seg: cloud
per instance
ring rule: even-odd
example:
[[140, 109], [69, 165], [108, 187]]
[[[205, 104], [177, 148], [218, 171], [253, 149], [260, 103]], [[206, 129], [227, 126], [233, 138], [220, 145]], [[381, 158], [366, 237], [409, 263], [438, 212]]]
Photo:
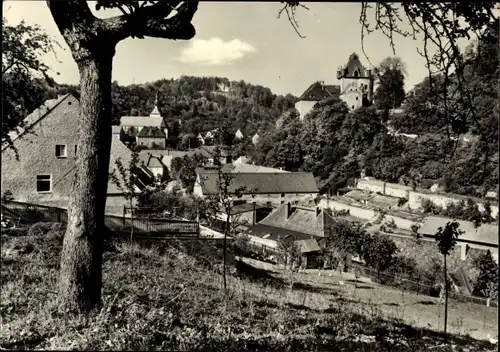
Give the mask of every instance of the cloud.
[[227, 65], [241, 59], [248, 54], [256, 51], [256, 48], [249, 44], [238, 39], [234, 39], [230, 41], [224, 41], [219, 38], [215, 37], [208, 39], [194, 39], [189, 42], [189, 46], [184, 49], [178, 59], [185, 63], [207, 65]]

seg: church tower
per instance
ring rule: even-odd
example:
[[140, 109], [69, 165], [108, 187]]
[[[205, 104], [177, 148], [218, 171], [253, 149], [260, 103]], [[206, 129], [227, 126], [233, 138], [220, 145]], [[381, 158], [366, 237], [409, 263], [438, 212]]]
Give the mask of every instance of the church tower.
[[352, 53], [346, 65], [338, 68], [337, 73], [337, 79], [341, 80], [341, 89], [340, 97], [348, 106], [352, 110], [356, 109], [363, 106], [369, 106], [373, 104], [374, 86], [374, 76], [371, 69], [366, 69], [362, 64], [357, 53]]

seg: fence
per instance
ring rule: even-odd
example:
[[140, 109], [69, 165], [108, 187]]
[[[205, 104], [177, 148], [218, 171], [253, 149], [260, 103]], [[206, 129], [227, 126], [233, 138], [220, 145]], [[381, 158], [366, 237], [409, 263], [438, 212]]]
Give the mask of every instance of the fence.
[[[173, 238], [177, 239], [188, 238], [199, 238], [199, 223], [195, 221], [175, 220], [170, 219], [134, 218], [133, 219], [115, 215], [105, 215], [105, 225], [118, 235], [130, 234], [133, 228], [134, 236], [142, 237], [147, 236], [152, 239], [159, 238], [166, 239]], [[2, 215], [18, 224], [21, 223], [30, 224], [38, 222], [56, 222], [67, 223], [67, 209], [10, 201], [4, 201], [1, 205]]]
[[[350, 265], [362, 276], [368, 277], [382, 284], [399, 288], [405, 291], [409, 291], [424, 295], [435, 297], [439, 296], [440, 290], [438, 287], [424, 284], [422, 282], [413, 280], [411, 278], [402, 276], [397, 276], [391, 273], [383, 272], [377, 273], [376, 269], [369, 268], [357, 263], [352, 262]], [[485, 305], [487, 304], [487, 299], [485, 298], [461, 294], [450, 290], [449, 293], [449, 298], [461, 302], [470, 302]], [[498, 307], [498, 302], [494, 300], [490, 300], [490, 307]]]

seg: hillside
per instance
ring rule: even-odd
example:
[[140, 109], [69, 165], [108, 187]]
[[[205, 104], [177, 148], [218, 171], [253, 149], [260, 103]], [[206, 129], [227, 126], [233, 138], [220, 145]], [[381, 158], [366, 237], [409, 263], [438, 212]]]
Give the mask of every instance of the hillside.
[[[178, 79], [161, 79], [150, 83], [122, 86], [114, 82], [112, 88], [113, 110], [113, 124], [119, 125], [120, 117], [125, 115], [138, 116], [148, 116], [153, 109], [155, 100], [158, 93], [158, 108], [171, 127], [176, 129], [174, 122], [180, 120], [181, 124], [180, 133], [196, 133], [224, 126], [233, 134], [239, 128], [246, 137], [254, 134], [260, 129], [266, 129], [286, 110], [293, 108], [296, 98], [289, 94], [285, 96], [273, 94], [270, 89], [259, 85], [255, 85], [242, 81], [230, 81], [226, 78], [216, 77], [200, 77], [182, 76]], [[53, 88], [47, 88], [47, 96], [51, 97], [55, 95], [70, 92], [78, 94], [78, 86], [60, 84]]]
[[[88, 316], [70, 316], [58, 310], [56, 286], [63, 230], [55, 226], [46, 234], [47, 227], [38, 225], [28, 233], [17, 230], [13, 233], [2, 235], [1, 297], [0, 304], [2, 327], [0, 334], [0, 347], [10, 349], [143, 350], [196, 350], [213, 351], [234, 350], [245, 351], [284, 350], [315, 351], [451, 351], [464, 346], [469, 351], [486, 351], [495, 349], [495, 345], [466, 336], [450, 335], [450, 347], [441, 334], [423, 327], [413, 327], [384, 312], [383, 304], [363, 302], [367, 285], [358, 285], [360, 301], [353, 301], [348, 289], [337, 286], [332, 278], [324, 278], [321, 283], [311, 279], [312, 275], [298, 275], [292, 289], [287, 275], [268, 272], [245, 263], [241, 263], [232, 268], [226, 297], [221, 288], [220, 264], [221, 252], [211, 241], [185, 242], [148, 248], [121, 243], [108, 244], [103, 260], [103, 306]], [[434, 312], [435, 307], [419, 304], [418, 308]], [[414, 298], [408, 297], [408, 308], [412, 306]], [[366, 292], [371, 297], [373, 289]]]

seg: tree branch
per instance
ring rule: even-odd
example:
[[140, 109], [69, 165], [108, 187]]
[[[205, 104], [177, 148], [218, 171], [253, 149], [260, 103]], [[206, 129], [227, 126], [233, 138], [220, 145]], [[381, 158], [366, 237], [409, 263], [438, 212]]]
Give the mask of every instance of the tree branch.
[[[109, 31], [113, 34], [117, 41], [122, 40], [130, 36], [140, 38], [145, 36], [178, 40], [188, 40], [195, 36], [195, 28], [191, 23], [192, 19], [198, 8], [198, 1], [176, 1], [174, 2], [160, 1], [153, 5], [136, 8], [133, 13], [125, 15], [113, 17], [103, 20]], [[174, 11], [178, 12], [173, 17], [168, 16]]]

